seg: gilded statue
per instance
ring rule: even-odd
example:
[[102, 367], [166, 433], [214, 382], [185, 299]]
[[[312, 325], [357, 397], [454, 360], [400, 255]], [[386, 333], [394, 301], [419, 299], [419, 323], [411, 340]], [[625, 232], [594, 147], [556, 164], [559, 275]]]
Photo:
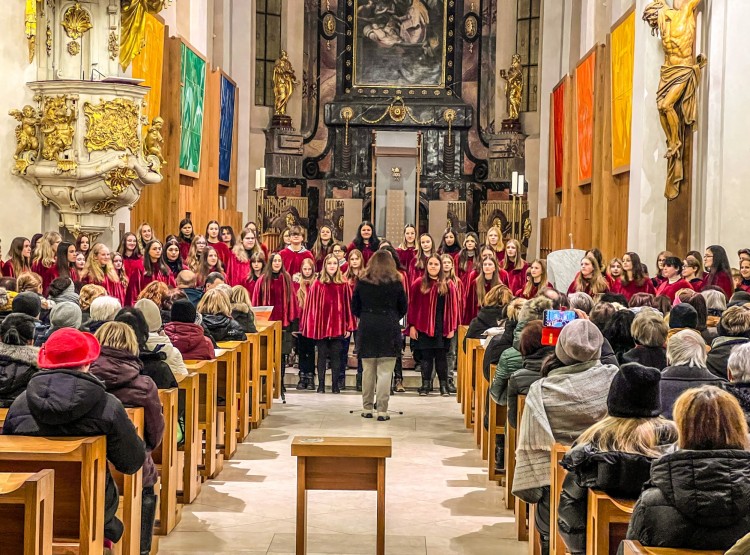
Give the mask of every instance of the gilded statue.
[[151, 125], [144, 140], [144, 153], [146, 157], [153, 155], [158, 159], [161, 165], [166, 164], [166, 161], [162, 154], [164, 139], [161, 133], [164, 121], [161, 117], [157, 116], [153, 120]]
[[37, 135], [37, 129], [41, 120], [36, 109], [29, 105], [25, 105], [22, 110], [10, 110], [9, 114], [20, 122], [15, 131], [17, 145], [15, 153], [16, 158], [25, 152], [31, 151], [36, 152], [39, 148], [39, 143]]
[[44, 111], [41, 121], [41, 128], [43, 139], [42, 157], [46, 160], [56, 161], [61, 169], [73, 169], [76, 163], [64, 160], [61, 156], [64, 151], [72, 147], [73, 142], [74, 128], [73, 124], [76, 119], [76, 112], [68, 106], [66, 96], [45, 97]]
[[30, 64], [33, 61], [35, 53], [37, 29], [38, 17], [38, 0], [26, 0], [25, 5], [25, 32], [28, 43], [28, 60]]
[[288, 58], [285, 50], [281, 50], [281, 56], [276, 62], [273, 69], [273, 86], [275, 101], [274, 105], [275, 111], [275, 115], [286, 115], [286, 107], [294, 90], [294, 86], [298, 84], [294, 71]]
[[510, 67], [507, 71], [503, 69], [500, 70], [499, 76], [506, 81], [506, 88], [505, 92], [507, 103], [508, 118], [511, 120], [518, 120], [522, 101], [524, 82], [520, 55], [514, 54], [512, 58], [512, 62]]
[[696, 26], [696, 10], [702, 0], [673, 0], [673, 7], [669, 7], [664, 0], [653, 0], [644, 10], [643, 18], [652, 29], [652, 34], [660, 35], [665, 55], [665, 61], [661, 68], [661, 74], [657, 97], [657, 104], [662, 126], [666, 135], [668, 168], [665, 196], [668, 200], [673, 200], [679, 196], [681, 183], [685, 177], [683, 171], [684, 142], [686, 135], [696, 120], [697, 112], [697, 91], [702, 69], [707, 62], [703, 55], [695, 56]]
[[121, 29], [119, 51], [120, 64], [124, 70], [129, 66], [132, 61], [140, 52], [145, 44], [146, 17], [147, 13], [157, 14], [164, 8], [165, 0], [121, 0]]

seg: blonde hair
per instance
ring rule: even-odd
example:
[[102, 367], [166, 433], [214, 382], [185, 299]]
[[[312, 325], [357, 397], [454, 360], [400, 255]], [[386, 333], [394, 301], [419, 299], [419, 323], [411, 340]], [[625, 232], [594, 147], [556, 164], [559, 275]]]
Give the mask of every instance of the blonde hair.
[[43, 234], [42, 238], [38, 241], [34, 255], [33, 262], [40, 263], [46, 268], [50, 268], [55, 265], [57, 256], [56, 250], [53, 246], [56, 242], [60, 242], [62, 240], [62, 236], [57, 232], [51, 231]]
[[250, 296], [246, 288], [240, 285], [237, 285], [231, 288], [230, 304], [233, 305], [240, 304], [244, 304], [251, 308], [252, 305]]
[[507, 286], [501, 283], [491, 288], [484, 297], [484, 301], [482, 306], [503, 306], [508, 304], [513, 298], [513, 294]]
[[701, 450], [734, 449], [743, 450], [748, 446], [748, 426], [743, 412], [736, 398], [731, 394], [715, 386], [704, 385], [704, 386], [687, 390], [678, 398], [674, 406], [673, 413], [679, 436], [678, 445], [680, 449]]
[[[507, 270], [513, 269], [518, 270], [522, 269], [525, 262], [521, 254], [521, 244], [518, 240], [514, 239], [509, 239], [505, 245], [505, 260], [504, 269]], [[509, 263], [510, 260], [507, 253], [507, 248], [509, 244], [513, 244], [516, 248], [516, 256], [513, 262], [513, 266], [514, 267], [510, 268]]]
[[542, 267], [542, 272], [537, 292], [538, 296], [541, 292], [542, 288], [544, 288], [548, 282], [547, 267], [546, 260], [542, 259], [535, 259], [529, 266], [524, 287], [522, 291], [522, 296], [527, 296], [531, 294], [534, 286], [534, 281], [531, 275], [531, 267], [534, 264], [538, 264]]
[[90, 253], [87, 257], [85, 265], [80, 276], [82, 280], [89, 276], [94, 282], [99, 284], [104, 282], [107, 277], [114, 283], [120, 283], [119, 278], [112, 264], [111, 260], [106, 264], [104, 271], [97, 260], [99, 252], [104, 248], [109, 248], [102, 243], [97, 243], [90, 249]]
[[[323, 263], [323, 267], [318, 278], [319, 281], [324, 284], [330, 283], [341, 284], [345, 283], [345, 280], [341, 273], [337, 258], [332, 254], [328, 254], [324, 259]], [[329, 260], [334, 260], [336, 263], [336, 272], [332, 277], [328, 272], [326, 267]]]
[[24, 272], [17, 277], [16, 284], [16, 291], [19, 293], [30, 291], [40, 294], [43, 292], [41, 290], [43, 282], [41, 276], [34, 272]]
[[197, 306], [197, 313], [215, 315], [221, 314], [228, 317], [231, 317], [231, 306], [229, 297], [222, 291], [215, 288], [206, 292]]
[[139, 345], [135, 334], [132, 328], [127, 324], [120, 322], [107, 322], [98, 329], [94, 335], [102, 346], [126, 351], [135, 356], [139, 355]]
[[197, 243], [200, 239], [205, 243], [204, 250], [208, 247], [208, 242], [206, 238], [202, 235], [196, 235], [192, 241], [189, 249], [187, 258], [186, 263], [188, 267], [193, 273], [198, 274], [200, 266], [200, 257], [197, 248]]
[[509, 320], [513, 321], [517, 321], [520, 314], [522, 308], [527, 301], [519, 296], [511, 301], [507, 308], [507, 316]]
[[[504, 252], [505, 248], [503, 241], [503, 234], [501, 229], [498, 226], [494, 225], [488, 229], [485, 235], [485, 246], [492, 248], [496, 252]], [[487, 237], [492, 230], [496, 233], [498, 237], [498, 241], [497, 248], [491, 246], [487, 238]]]
[[582, 433], [577, 440], [577, 444], [590, 443], [600, 451], [607, 452], [619, 452], [642, 455], [653, 458], [660, 457], [663, 453], [659, 445], [673, 443], [677, 438], [677, 431], [674, 423], [661, 417], [649, 418], [627, 418], [608, 416], [596, 423]]
[[95, 299], [107, 295], [106, 289], [100, 285], [94, 284], [86, 284], [81, 289], [79, 296], [79, 304], [82, 310], [83, 311], [88, 310]]
[[[602, 276], [601, 269], [598, 262], [594, 256], [588, 253], [583, 259], [589, 260], [593, 268], [591, 277], [587, 280], [591, 297], [605, 292], [609, 289], [607, 282]], [[586, 292], [586, 288], [587, 284], [584, 280], [582, 273], [579, 271], [575, 279], [575, 288], [577, 292]]]

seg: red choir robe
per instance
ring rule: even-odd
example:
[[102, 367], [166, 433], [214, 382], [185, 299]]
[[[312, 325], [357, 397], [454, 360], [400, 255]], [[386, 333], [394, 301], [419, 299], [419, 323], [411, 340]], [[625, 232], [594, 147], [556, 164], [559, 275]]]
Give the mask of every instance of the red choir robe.
[[[529, 294], [524, 294], [523, 291], [526, 284], [524, 283], [522, 287], [514, 291], [514, 297], [521, 297], [528, 300], [533, 298], [537, 296], [540, 290], [540, 284], [533, 284]], [[547, 288], [554, 288], [550, 282], [546, 282], [546, 284], [542, 287]]]
[[695, 278], [689, 281], [689, 282], [692, 288], [697, 292], [701, 292], [704, 288], [705, 284], [704, 280], [700, 278]]
[[[576, 287], [578, 278], [581, 272], [578, 272], [568, 288], [567, 293], [569, 295], [577, 292]], [[585, 287], [583, 292], [593, 297], [591, 290], [590, 284], [586, 283]], [[607, 292], [610, 290], [608, 285], [608, 289], [602, 292]]]
[[130, 276], [125, 298], [126, 306], [133, 306], [136, 302], [141, 291], [148, 285], [154, 281], [158, 281], [166, 284], [171, 289], [176, 288], [176, 284], [175, 279], [171, 272], [167, 274], [158, 271], [151, 275], [146, 275], [144, 271], [137, 270]]
[[704, 280], [704, 286], [712, 285], [720, 287], [723, 291], [728, 302], [734, 292], [734, 283], [730, 274], [726, 273], [718, 273], [713, 276], [710, 273]]
[[208, 241], [207, 246], [213, 247], [215, 249], [223, 267], [226, 268], [230, 258], [232, 257], [231, 251], [227, 245], [222, 242], [214, 243]]
[[[362, 253], [363, 259], [363, 266], [366, 266], [369, 260], [376, 251], [377, 249], [373, 250], [371, 244], [368, 244], [359, 249]], [[347, 249], [347, 253], [352, 252], [350, 251], [358, 248], [353, 241], [348, 245]]]
[[521, 269], [510, 268], [512, 269], [504, 268], [508, 275], [508, 286], [511, 291], [515, 291], [519, 289], [523, 289], [526, 282], [527, 271], [529, 267], [528, 263], [524, 261]]
[[102, 286], [107, 291], [107, 295], [118, 299], [120, 303], [123, 307], [128, 306], [125, 304], [126, 294], [125, 286], [119, 281], [112, 281], [106, 274], [103, 282], [98, 283], [92, 279], [93, 278], [89, 275], [81, 281], [85, 284], [94, 284]]
[[609, 290], [612, 294], [623, 294], [622, 283], [620, 278], [612, 278], [609, 274], [605, 274], [604, 277], [608, 284]]
[[654, 290], [658, 290], [659, 286], [666, 281], [666, 277], [665, 279], [661, 274], [657, 275], [651, 279], [652, 285], [654, 286]]
[[[464, 308], [460, 320], [462, 325], [467, 325], [477, 316], [479, 309], [479, 303], [477, 293], [477, 279], [481, 273], [473, 271], [468, 280], [465, 292], [465, 299]], [[501, 283], [508, 285], [508, 273], [501, 269], [499, 278]], [[490, 281], [485, 284], [485, 294], [489, 292], [492, 287]]]
[[[415, 328], [418, 332], [433, 337], [435, 332], [435, 317], [437, 309], [438, 293], [437, 281], [433, 280], [430, 289], [424, 294], [421, 289], [421, 279], [411, 282], [407, 318], [408, 326]], [[459, 318], [458, 310], [459, 306], [457, 292], [453, 283], [449, 282], [443, 317], [443, 335], [446, 336], [457, 329]]]
[[659, 287], [656, 292], [656, 296], [664, 296], [669, 298], [670, 302], [674, 302], [677, 292], [682, 289], [692, 289], [688, 281], [680, 277], [676, 282], [670, 284], [668, 280], [665, 280]]
[[457, 276], [463, 283], [465, 289], [468, 285], [468, 281], [471, 276], [471, 274], [475, 269], [475, 265], [476, 255], [467, 259], [466, 270], [462, 269], [459, 264], [460, 252], [454, 256], [454, 264], [455, 272]]
[[626, 284], [621, 280], [619, 280], [620, 284], [620, 293], [626, 297], [628, 301], [637, 293], [646, 293], [655, 295], [656, 291], [651, 280], [645, 277], [642, 285], [639, 286], [634, 280]]
[[43, 295], [46, 296], [48, 288], [52, 281], [59, 276], [56, 264], [54, 264], [50, 267], [44, 266], [41, 261], [32, 263], [31, 271], [38, 274], [42, 280]]
[[250, 261], [244, 262], [240, 261], [234, 253], [233, 254], [226, 269], [227, 283], [232, 286], [241, 285], [247, 289], [251, 294], [253, 285], [249, 283], [249, 278], [251, 271], [251, 266]]
[[295, 251], [290, 247], [282, 249], [279, 253], [282, 259], [284, 267], [288, 273], [292, 276], [300, 271], [303, 260], [308, 259], [315, 261], [313, 253], [303, 246], [300, 251]]
[[189, 252], [191, 245], [192, 241], [188, 242], [180, 238], [178, 239], [179, 243], [180, 254], [183, 261], [187, 261]]
[[300, 333], [305, 337], [316, 340], [340, 337], [356, 329], [356, 322], [351, 310], [351, 301], [352, 291], [348, 283], [323, 283], [316, 280], [308, 290], [304, 309], [300, 319]]
[[137, 272], [143, 273], [145, 270], [143, 262], [143, 255], [138, 255], [134, 258], [127, 258], [123, 256], [123, 268], [125, 271], [126, 276], [130, 279], [133, 274]]
[[750, 281], [746, 280], [743, 279], [740, 283], [737, 289], [737, 291], [741, 291], [750, 292]]
[[408, 269], [416, 256], [416, 249], [413, 247], [409, 247], [407, 248], [397, 248], [396, 250], [400, 261], [403, 268]]
[[269, 320], [276, 321], [280, 321], [285, 328], [289, 326], [297, 317], [297, 303], [294, 297], [294, 289], [290, 280], [288, 287], [282, 276], [280, 275], [276, 277], [268, 279], [265, 275], [256, 282], [252, 295], [252, 302], [253, 306], [274, 306]]

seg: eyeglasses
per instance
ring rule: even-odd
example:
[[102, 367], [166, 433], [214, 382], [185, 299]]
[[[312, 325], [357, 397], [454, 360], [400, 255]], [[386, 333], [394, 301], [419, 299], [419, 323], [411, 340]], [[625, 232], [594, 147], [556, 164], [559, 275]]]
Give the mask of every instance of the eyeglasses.
[[709, 254], [704, 254], [703, 258], [705, 259], [712, 258], [713, 258], [713, 255]]

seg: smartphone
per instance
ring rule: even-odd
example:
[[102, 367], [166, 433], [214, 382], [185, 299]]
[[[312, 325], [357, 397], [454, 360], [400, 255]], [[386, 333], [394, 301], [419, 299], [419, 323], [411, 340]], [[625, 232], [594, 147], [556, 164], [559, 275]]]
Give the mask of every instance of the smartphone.
[[576, 319], [576, 313], [572, 311], [545, 310], [543, 316], [542, 344], [552, 346], [556, 345], [561, 331], [565, 325]]

